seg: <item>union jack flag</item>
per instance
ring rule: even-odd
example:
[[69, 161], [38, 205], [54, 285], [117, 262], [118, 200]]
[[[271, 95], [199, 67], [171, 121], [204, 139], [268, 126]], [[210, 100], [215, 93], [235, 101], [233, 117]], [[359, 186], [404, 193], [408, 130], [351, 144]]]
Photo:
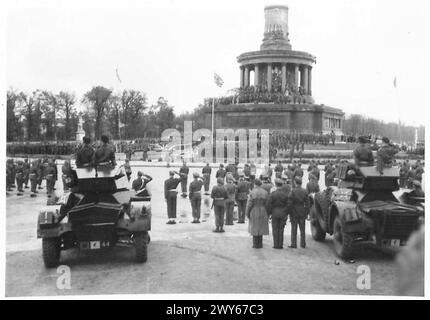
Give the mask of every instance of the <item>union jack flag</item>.
[[217, 86], [221, 88], [223, 86], [224, 82], [222, 78], [216, 73], [214, 73], [214, 81]]

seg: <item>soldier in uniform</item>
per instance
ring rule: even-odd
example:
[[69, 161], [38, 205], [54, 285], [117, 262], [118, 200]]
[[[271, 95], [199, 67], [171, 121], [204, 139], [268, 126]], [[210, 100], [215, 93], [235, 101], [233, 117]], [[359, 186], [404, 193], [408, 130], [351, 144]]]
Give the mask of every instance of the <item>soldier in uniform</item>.
[[23, 189], [24, 177], [24, 169], [22, 160], [17, 162], [16, 173], [16, 178], [17, 194], [18, 196], [22, 196], [24, 191]]
[[296, 186], [291, 192], [290, 198], [291, 210], [291, 243], [290, 248], [297, 248], [297, 226], [300, 230], [300, 244], [302, 248], [306, 248], [305, 233], [305, 220], [308, 215], [309, 211], [309, 199], [308, 194], [306, 190], [302, 188], [302, 180], [299, 178], [295, 178], [295, 182]]
[[298, 178], [303, 179], [303, 174], [304, 176], [303, 169], [301, 167], [301, 163], [299, 162], [295, 170], [294, 169], [294, 173], [293, 175], [294, 179]]
[[415, 165], [412, 165], [406, 175], [407, 181], [407, 188], [412, 189], [413, 187], [413, 181], [417, 180], [416, 179], [416, 170]]
[[334, 181], [336, 174], [335, 169], [331, 166], [330, 166], [325, 173], [325, 185], [326, 187], [333, 186], [335, 184]]
[[224, 169], [224, 165], [222, 164], [220, 164], [219, 168], [216, 173], [216, 176], [214, 176], [218, 179], [219, 178], [225, 179], [226, 174], [226, 170]]
[[55, 169], [54, 167], [55, 165], [52, 160], [49, 160], [49, 162], [46, 168], [46, 185], [48, 198], [50, 198], [51, 197], [54, 190], [55, 180]]
[[381, 175], [383, 174], [383, 168], [390, 167], [392, 166], [393, 162], [394, 156], [398, 151], [398, 149], [397, 149], [392, 145], [387, 137], [383, 137], [382, 140], [382, 144], [381, 148], [377, 151], [377, 168]]
[[262, 183], [260, 179], [255, 179], [255, 188], [250, 192], [248, 201], [247, 205], [246, 214], [249, 220], [248, 231], [253, 237], [253, 248], [263, 248], [263, 235], [269, 235], [268, 218], [266, 207], [267, 201], [269, 196], [267, 192], [261, 187]]
[[243, 172], [239, 172], [239, 180], [237, 185], [236, 194], [236, 201], [238, 209], [238, 223], [245, 223], [245, 218], [248, 195], [250, 190], [250, 182], [246, 181], [246, 178]]
[[412, 184], [413, 184], [413, 189], [412, 191], [408, 193], [409, 197], [425, 197], [424, 190], [423, 192], [421, 184], [418, 180], [414, 180]]
[[77, 150], [76, 155], [76, 165], [78, 168], [81, 167], [87, 167], [92, 165], [93, 164], [94, 152], [94, 148], [90, 145], [91, 141], [89, 137], [83, 137], [83, 145]]
[[320, 190], [318, 182], [316, 178], [313, 174], [310, 174], [309, 176], [309, 180], [306, 186], [306, 190], [308, 194], [315, 193], [319, 192]]
[[369, 145], [368, 145], [366, 137], [360, 136], [358, 139], [360, 144], [357, 146], [353, 152], [355, 163], [357, 166], [361, 163], [365, 163], [368, 165], [373, 165], [374, 161], [374, 159], [372, 151]]
[[400, 188], [405, 188], [406, 185], [407, 171], [408, 173], [407, 168], [404, 161], [400, 167], [399, 176], [399, 184]]
[[115, 151], [114, 147], [110, 144], [109, 143], [109, 139], [106, 135], [102, 135], [101, 137], [101, 141], [102, 143], [97, 149], [94, 153], [94, 165], [97, 165], [101, 163], [107, 163], [114, 167], [116, 166], [115, 155]]
[[29, 173], [29, 177], [31, 189], [30, 188], [31, 193], [31, 197], [36, 197], [36, 193], [38, 193], [37, 189], [38, 177], [39, 172], [39, 168], [37, 160], [34, 160], [31, 165]]
[[189, 197], [192, 209], [192, 213], [193, 219], [192, 223], [200, 223], [199, 218], [200, 220], [201, 208], [201, 190], [203, 186], [204, 182], [204, 179], [200, 177], [198, 173], [194, 171], [193, 176], [194, 180], [190, 183], [189, 188]]
[[210, 179], [212, 170], [210, 166], [209, 161], [204, 168], [203, 166], [202, 172], [204, 180], [204, 186], [205, 194], [208, 195], [209, 193]]
[[187, 197], [187, 184], [188, 180], [189, 168], [186, 163], [185, 161], [184, 161], [182, 166], [179, 171], [181, 179], [181, 185], [182, 197]]
[[270, 180], [268, 175], [266, 174], [268, 173], [263, 173], [261, 177], [262, 183], [261, 189], [262, 187], [269, 195], [271, 192], [273, 187], [274, 187]]
[[[132, 189], [135, 190], [136, 194], [138, 195], [144, 195], [144, 194], [142, 194], [142, 191], [145, 190], [147, 184], [151, 181], [152, 181], [152, 177], [146, 174], [144, 174], [140, 171], [138, 171], [137, 176], [137, 177], [132, 183]], [[146, 190], [146, 194], [147, 196], [151, 196], [151, 195], [148, 190]]]
[[7, 183], [6, 188], [7, 186], [7, 191], [12, 191], [12, 184], [13, 186], [12, 179], [12, 164], [11, 160], [13, 159], [8, 159], [6, 164], [7, 176]]
[[225, 186], [228, 198], [225, 201], [225, 212], [226, 220], [225, 224], [228, 225], [233, 225], [233, 214], [235, 202], [236, 188], [237, 190], [235, 183], [234, 185], [235, 180], [230, 178], [228, 180], [227, 178], [227, 183]]
[[214, 232], [224, 232], [223, 226], [224, 224], [225, 201], [228, 197], [226, 190], [224, 187], [224, 180], [218, 177], [217, 181], [217, 185], [212, 188], [211, 194], [211, 198], [214, 200], [212, 205], [214, 209], [215, 220], [215, 224], [216, 228], [215, 228]]
[[24, 178], [24, 188], [26, 189], [30, 188], [28, 186], [29, 178], [29, 174], [30, 166], [29, 159], [25, 157], [23, 166]]
[[41, 185], [43, 181], [45, 174], [45, 170], [44, 165], [41, 159], [38, 159], [38, 172], [37, 179], [38, 189], [41, 190], [44, 188]]
[[181, 181], [181, 179], [179, 178], [173, 178], [176, 173], [179, 177], [180, 175], [178, 172], [174, 171], [170, 171], [169, 173], [170, 177], [166, 180], [165, 179], [164, 188], [164, 194], [167, 205], [167, 210], [168, 220], [167, 224], [176, 224], [176, 217], [177, 197], [177, 187]]
[[280, 179], [284, 170], [284, 168], [281, 162], [282, 161], [278, 161], [278, 163], [275, 168], [275, 178]]
[[268, 215], [272, 217], [272, 228], [273, 240], [274, 244], [273, 248], [278, 249], [283, 249], [284, 230], [288, 215], [288, 207], [289, 201], [288, 194], [283, 188], [284, 183], [282, 179], [275, 179], [276, 190], [270, 194], [267, 203], [267, 211]]
[[316, 166], [315, 164], [310, 172], [309, 176], [314, 176], [314, 177], [318, 183], [319, 179], [320, 181], [320, 171], [317, 165]]
[[124, 166], [123, 164], [124, 168], [128, 181], [130, 181], [132, 173], [131, 167], [130, 164], [128, 157], [125, 161]]
[[62, 173], [63, 191], [65, 192], [69, 191], [68, 180], [69, 179], [71, 179], [72, 174], [72, 170], [70, 160], [65, 160], [62, 166]]

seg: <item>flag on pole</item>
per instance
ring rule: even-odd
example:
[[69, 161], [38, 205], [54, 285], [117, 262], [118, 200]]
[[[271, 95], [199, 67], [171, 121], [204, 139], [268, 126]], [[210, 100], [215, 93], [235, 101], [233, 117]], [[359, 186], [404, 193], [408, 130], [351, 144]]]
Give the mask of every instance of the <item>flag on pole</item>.
[[395, 75], [393, 83], [395, 89], [397, 86], [397, 79]]
[[217, 86], [221, 88], [223, 86], [224, 82], [222, 78], [216, 73], [214, 73], [214, 81]]
[[122, 82], [119, 76], [118, 69], [117, 67], [116, 69], [116, 76], [119, 82], [122, 83]]

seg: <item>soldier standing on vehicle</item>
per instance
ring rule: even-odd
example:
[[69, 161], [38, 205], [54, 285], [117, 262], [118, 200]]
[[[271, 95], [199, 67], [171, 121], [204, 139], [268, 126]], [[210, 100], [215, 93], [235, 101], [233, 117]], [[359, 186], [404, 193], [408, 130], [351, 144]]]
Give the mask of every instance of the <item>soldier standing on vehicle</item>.
[[233, 225], [233, 214], [235, 202], [236, 189], [236, 185], [234, 184], [235, 180], [231, 178], [228, 178], [225, 187], [227, 194], [228, 197], [225, 201], [225, 213], [226, 219], [225, 224], [228, 225]]
[[[140, 193], [144, 190], [145, 190], [147, 184], [151, 181], [152, 181], [152, 177], [139, 171], [138, 170], [137, 177], [132, 183], [132, 189], [135, 190], [136, 194], [136, 195], [140, 195]], [[146, 195], [150, 196], [151, 195], [148, 190], [145, 191], [147, 191]]]
[[203, 166], [202, 172], [204, 180], [204, 186], [205, 194], [208, 195], [209, 193], [210, 179], [212, 170], [210, 166], [209, 161], [204, 168]]
[[215, 224], [216, 228], [213, 232], [224, 232], [223, 226], [224, 224], [225, 201], [228, 197], [226, 190], [224, 187], [224, 180], [218, 177], [217, 181], [217, 185], [212, 188], [211, 194], [211, 198], [214, 200], [212, 205], [214, 209], [215, 220]]
[[260, 179], [255, 179], [255, 188], [250, 192], [248, 201], [247, 205], [246, 214], [249, 220], [248, 231], [253, 237], [253, 248], [263, 248], [263, 235], [269, 235], [268, 218], [266, 207], [267, 201], [269, 196], [267, 192], [261, 187], [262, 183]]
[[296, 187], [291, 192], [290, 198], [291, 210], [291, 243], [289, 248], [297, 248], [297, 229], [299, 226], [300, 232], [300, 244], [302, 248], [306, 248], [305, 231], [305, 220], [308, 215], [309, 211], [309, 199], [307, 191], [301, 187], [302, 185], [302, 181], [300, 178], [296, 178], [295, 181]]
[[250, 182], [249, 182], [244, 179], [246, 178], [243, 172], [239, 172], [239, 180], [237, 185], [236, 194], [236, 201], [238, 209], [238, 223], [245, 223], [245, 219], [247, 202], [248, 196], [250, 189]]
[[372, 166], [374, 162], [374, 159], [372, 151], [368, 143], [368, 139], [363, 136], [359, 136], [358, 140], [360, 144], [355, 148], [353, 152], [355, 163], [358, 166], [364, 163], [370, 166]]
[[398, 148], [397, 150], [394, 145], [392, 145], [387, 137], [383, 137], [382, 140], [382, 145], [380, 149], [378, 150], [377, 155], [377, 168], [381, 175], [383, 174], [383, 168], [390, 167], [391, 167], [393, 163], [394, 155], [398, 152]]
[[76, 153], [75, 159], [76, 159], [75, 163], [78, 168], [91, 166], [93, 164], [94, 154], [94, 148], [90, 145], [91, 141], [90, 137], [86, 137], [83, 137], [83, 145], [79, 147]]
[[190, 183], [189, 188], [189, 197], [192, 209], [192, 213], [193, 219], [192, 223], [200, 223], [199, 218], [200, 220], [201, 210], [201, 190], [202, 188], [204, 183], [204, 179], [200, 177], [198, 173], [194, 171], [193, 176], [194, 180]]
[[114, 147], [110, 144], [109, 143], [109, 139], [106, 135], [102, 135], [101, 137], [101, 141], [102, 143], [97, 149], [94, 153], [94, 165], [97, 165], [103, 163], [107, 163], [114, 167], [116, 166], [115, 154]]
[[167, 224], [176, 224], [176, 220], [175, 222], [176, 217], [177, 199], [177, 188], [182, 179], [178, 178], [173, 178], [176, 173], [179, 177], [180, 175], [178, 172], [174, 171], [170, 171], [169, 173], [170, 177], [166, 180], [165, 179], [164, 188], [164, 194], [167, 205], [167, 210], [168, 220]]
[[284, 183], [282, 179], [275, 179], [276, 190], [270, 194], [267, 203], [267, 214], [272, 217], [272, 226], [273, 244], [274, 242], [273, 248], [278, 249], [283, 249], [284, 230], [288, 215], [289, 194], [283, 189]]
[[182, 194], [181, 196], [185, 198], [186, 196], [187, 198], [187, 184], [188, 180], [189, 168], [186, 163], [185, 161], [184, 161], [182, 166], [179, 171], [181, 179], [181, 188]]

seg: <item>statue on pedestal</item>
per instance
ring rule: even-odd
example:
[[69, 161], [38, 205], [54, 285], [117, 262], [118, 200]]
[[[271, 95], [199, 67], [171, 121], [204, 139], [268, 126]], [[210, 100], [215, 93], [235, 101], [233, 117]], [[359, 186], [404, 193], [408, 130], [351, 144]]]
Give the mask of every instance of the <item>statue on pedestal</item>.
[[83, 120], [82, 115], [79, 115], [78, 130], [77, 128], [76, 137], [76, 141], [78, 142], [82, 142], [82, 139], [85, 135], [85, 131], [83, 129]]

